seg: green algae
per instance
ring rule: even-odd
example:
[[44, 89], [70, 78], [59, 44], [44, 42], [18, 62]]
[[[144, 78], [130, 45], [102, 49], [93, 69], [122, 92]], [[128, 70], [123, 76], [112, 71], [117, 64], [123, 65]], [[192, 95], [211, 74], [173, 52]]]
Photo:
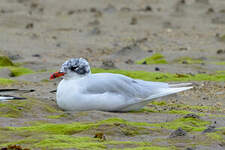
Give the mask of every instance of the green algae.
[[183, 64], [200, 64], [204, 63], [204, 61], [200, 59], [196, 59], [188, 57], [182, 57], [180, 58], [175, 60], [175, 62], [177, 62]]
[[108, 70], [97, 68], [92, 68], [92, 72], [95, 73], [111, 73], [122, 74], [128, 76], [132, 78], [145, 80], [148, 81], [161, 81], [165, 82], [174, 81], [181, 81], [185, 82], [190, 81], [225, 81], [225, 74], [221, 72], [216, 72], [213, 74], [197, 74], [193, 75], [189, 74], [185, 74], [181, 76], [180, 74], [165, 73], [159, 72], [153, 72], [137, 71], [119, 70], [116, 69]]
[[172, 129], [177, 130], [175, 129], [181, 128], [186, 131], [190, 132], [191, 131], [202, 131], [206, 129], [206, 126], [211, 124], [211, 122], [202, 120], [197, 118], [180, 118], [175, 120], [174, 120], [170, 122], [166, 122], [153, 124], [152, 125], [156, 127], [164, 128], [168, 129]]
[[16, 76], [20, 76], [26, 74], [34, 73], [34, 71], [30, 69], [22, 67], [20, 67], [21, 63], [17, 63], [15, 64], [6, 56], [1, 56], [0, 54], [0, 71], [3, 68], [8, 68], [11, 72], [11, 76], [16, 77]]
[[21, 75], [30, 74], [34, 73], [34, 71], [30, 69], [21, 67], [9, 67], [10, 71], [11, 70], [13, 78], [14, 77], [21, 76]]
[[29, 111], [30, 110], [30, 106], [27, 101], [28, 100], [22, 100], [18, 101], [9, 101], [2, 103], [0, 103], [0, 117], [4, 117], [17, 118], [22, 117], [24, 113]]
[[[114, 127], [114, 123], [119, 123], [128, 125], [132, 126], [139, 125], [149, 125], [146, 123], [130, 123], [122, 119], [118, 118], [112, 118], [105, 120], [97, 122], [98, 123], [82, 123], [76, 122], [69, 124], [60, 124], [42, 123], [36, 124], [32, 126], [20, 127], [8, 127], [8, 129], [12, 131], [23, 132], [34, 132], [39, 133], [39, 132], [43, 133], [52, 134], [57, 134], [70, 135], [87, 130], [91, 129], [95, 129], [104, 124], [109, 125], [113, 125]], [[125, 128], [123, 129], [127, 131], [125, 132], [130, 132], [132, 131], [128, 129], [130, 128]], [[133, 134], [131, 135], [138, 134], [138, 131], [136, 131], [131, 133]], [[137, 129], [139, 128], [134, 128]], [[140, 129], [142, 129], [141, 127]]]
[[[76, 122], [64, 124], [42, 123], [36, 123], [33, 125], [21, 127], [9, 127], [3, 128], [4, 132], [11, 133], [10, 135], [24, 137], [20, 140], [11, 142], [9, 141], [0, 145], [1, 146], [12, 144], [21, 144], [27, 146], [27, 145], [31, 146], [35, 148], [59, 148], [63, 149], [67, 148], [90, 149], [106, 149], [108, 145], [113, 148], [119, 146], [117, 145], [122, 145], [138, 149], [142, 149], [145, 147], [149, 149], [166, 149], [166, 147], [157, 147], [152, 146], [152, 143], [148, 142], [119, 141], [111, 141], [107, 139], [106, 141], [101, 141], [97, 138], [87, 137], [79, 137], [75, 135], [83, 131], [89, 131], [86, 133], [93, 133], [89, 130], [95, 130], [99, 127], [104, 127], [101, 125], [109, 125], [113, 126], [117, 128], [124, 127], [125, 130], [128, 127], [137, 127], [129, 129], [138, 130], [144, 127], [148, 127], [145, 129], [149, 129], [149, 133], [147, 131], [146, 134], [149, 134], [152, 129], [152, 131], [157, 130], [161, 130], [162, 128], [172, 130], [176, 129], [179, 127], [189, 132], [192, 131], [202, 131], [211, 123], [209, 122], [194, 118], [179, 118], [169, 122], [158, 123], [136, 122], [132, 122], [119, 118], [110, 118], [108, 119], [99, 121], [95, 123], [84, 123]], [[136, 132], [128, 133], [128, 136], [138, 135], [139, 130]], [[167, 149], [172, 149], [171, 147], [167, 147]], [[105, 129], [102, 130], [107, 133]]]
[[65, 135], [42, 135], [44, 136], [29, 137], [22, 140], [18, 140], [14, 142], [4, 143], [6, 144], [1, 144], [0, 146], [4, 146], [16, 144], [25, 145], [32, 145], [32, 148], [42, 148], [47, 149], [45, 148], [56, 149], [54, 148], [61, 149], [69, 148], [88, 149], [103, 149], [107, 147], [102, 143], [100, 142], [96, 139], [88, 137], [76, 137]]
[[222, 42], [225, 42], [225, 33], [224, 35], [220, 35], [218, 36], [218, 40]]
[[0, 146], [4, 146], [16, 144], [25, 145], [32, 145], [32, 148], [41, 148], [45, 149], [47, 148], [56, 149], [54, 148], [60, 149], [71, 148], [84, 149], [88, 149], [99, 150], [106, 149], [108, 145], [115, 147], [116, 147], [119, 145], [128, 145], [130, 146], [140, 148], [137, 146], [150, 146], [151, 144], [152, 143], [142, 142], [120, 141], [103, 141], [105, 142], [100, 141], [96, 138], [86, 137], [75, 136], [65, 135], [42, 135], [44, 136], [29, 137], [22, 140], [19, 140], [15, 142], [11, 142], [3, 144], [0, 144]]
[[220, 65], [225, 65], [225, 61], [221, 61], [217, 62], [212, 62], [213, 64]]
[[[62, 113], [63, 111], [57, 108], [50, 105], [43, 105], [43, 110], [50, 113], [58, 113]], [[61, 115], [62, 114], [60, 114], [60, 115]]]
[[0, 67], [0, 69], [4, 68], [8, 68], [11, 72], [11, 76], [14, 77], [15, 77], [27, 74], [36, 73], [32, 70], [27, 68], [14, 66], [11, 66], [7, 67]]
[[223, 135], [222, 136], [221, 131], [216, 131], [218, 132], [206, 133], [206, 135], [212, 139], [212, 140], [223, 141], [225, 142], [225, 135]]
[[14, 66], [13, 62], [6, 56], [0, 56], [0, 66]]
[[153, 54], [151, 57], [149, 57], [145, 58], [136, 62], [138, 64], [167, 64], [167, 62], [162, 54], [158, 53]]
[[47, 138], [42, 140], [38, 143], [34, 144], [34, 147], [41, 148], [52, 148], [50, 149], [59, 148], [70, 148], [87, 149], [105, 149], [106, 147], [103, 143], [99, 142], [98, 141], [97, 139], [88, 137], [75, 137], [64, 135], [53, 135], [55, 136], [50, 136]]
[[113, 124], [117, 123], [133, 126], [150, 126], [150, 124], [145, 122], [130, 122], [120, 118], [110, 118], [105, 120], [99, 121], [99, 124]]
[[205, 127], [210, 124], [210, 122], [195, 118], [181, 118], [168, 122], [159, 123], [155, 123], [137, 122], [131, 122], [118, 118], [111, 118], [106, 120], [100, 121], [100, 123], [115, 123], [115, 122], [124, 124], [134, 126], [144, 126], [156, 128], [176, 129], [180, 127], [185, 130], [188, 131], [202, 131], [207, 128]]
[[210, 139], [210, 140], [219, 141], [225, 142], [225, 127], [220, 127], [222, 128], [216, 128], [217, 131], [215, 132], [206, 133], [207, 137], [211, 138]]
[[4, 78], [0, 78], [0, 85], [8, 85], [13, 84], [18, 82], [15, 80]]
[[[40, 100], [38, 100], [31, 98], [26, 97], [28, 98], [25, 100], [7, 101], [3, 103], [0, 103], [0, 117], [19, 118], [24, 117], [29, 111], [29, 115], [31, 115], [34, 117], [38, 114], [34, 113], [37, 111], [42, 112], [41, 115], [45, 116], [50, 116], [59, 115], [63, 116], [64, 112], [56, 107], [49, 104], [50, 103], [43, 102]], [[45, 117], [47, 118], [49, 117]]]
[[50, 115], [46, 117], [49, 119], [59, 119], [65, 117], [69, 116], [68, 115], [64, 113], [63, 114], [55, 115]]
[[34, 132], [38, 133], [39, 132], [51, 134], [62, 134], [69, 135], [73, 134], [86, 130], [91, 129], [89, 128], [94, 127], [97, 125], [93, 123], [85, 123], [73, 122], [75, 123], [67, 124], [57, 124], [45, 123], [47, 124], [40, 123], [38, 126], [37, 124], [33, 126], [19, 127], [9, 127], [8, 129], [12, 130], [13, 131], [23, 132], [24, 131], [30, 132]]
[[116, 123], [124, 124], [129, 126], [133, 126], [137, 127], [138, 126], [157, 127], [162, 127], [168, 129], [177, 129], [179, 126], [187, 131], [201, 131], [205, 129], [207, 124], [208, 125], [210, 124], [210, 122], [195, 118], [180, 118], [169, 122], [161, 123], [155, 123], [137, 122], [130, 122], [120, 118], [111, 118], [109, 119], [103, 120], [96, 123], [82, 123], [76, 122], [69, 124], [53, 124], [49, 123], [43, 124], [43, 123], [38, 125], [23, 127], [8, 127], [9, 130], [16, 131], [21, 131], [38, 132], [42, 132], [50, 134], [61, 134], [70, 135], [86, 130], [93, 128], [97, 128], [100, 125], [104, 124], [113, 125]]

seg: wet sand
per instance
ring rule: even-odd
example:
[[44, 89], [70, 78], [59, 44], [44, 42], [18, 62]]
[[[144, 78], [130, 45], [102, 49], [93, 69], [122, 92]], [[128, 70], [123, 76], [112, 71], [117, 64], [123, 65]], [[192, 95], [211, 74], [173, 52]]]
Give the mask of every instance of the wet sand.
[[[0, 124], [2, 128], [32, 125], [36, 122], [50, 123], [95, 122], [112, 118], [120, 118], [132, 122], [159, 123], [170, 122], [185, 116], [183, 110], [192, 112], [201, 116], [201, 120], [211, 122], [204, 127], [212, 125], [221, 130], [220, 136], [224, 139], [225, 115], [225, 90], [224, 81], [219, 82], [209, 81], [193, 81], [194, 89], [161, 99], [166, 105], [155, 103], [149, 104], [146, 109], [139, 112], [118, 113], [94, 111], [88, 112], [64, 112], [58, 108], [55, 102], [55, 93], [50, 91], [55, 90], [60, 80], [48, 81], [50, 74], [54, 71], [58, 70], [64, 61], [73, 57], [82, 57], [87, 59], [92, 67], [131, 70], [141, 70], [155, 72], [157, 67], [162, 73], [187, 74], [197, 74], [201, 73], [210, 74], [225, 70], [225, 45], [225, 1], [217, 0], [146, 0], [126, 0], [122, 1], [118, 0], [109, 1], [105, 0], [87, 0], [83, 1], [75, 0], [62, 1], [58, 0], [0, 0], [0, 53], [9, 57], [12, 61], [32, 70], [37, 73], [23, 75], [18, 77], [8, 77], [22, 82], [19, 84], [7, 85], [0, 85], [1, 88], [33, 89], [36, 91], [27, 93], [19, 92], [9, 92], [3, 94], [8, 94], [27, 97], [29, 102], [24, 106], [18, 102], [14, 105], [22, 109], [17, 112], [11, 107], [13, 102], [7, 102], [7, 107], [0, 107]], [[176, 137], [171, 139], [169, 135], [177, 129], [163, 127], [161, 131], [146, 127], [137, 134], [125, 134], [123, 128], [129, 131], [138, 130], [136, 126], [130, 126], [120, 121], [119, 125], [104, 124], [99, 127], [69, 135], [75, 137], [85, 136], [92, 137], [98, 132], [104, 133], [107, 141], [123, 141], [150, 142], [153, 146], [164, 147], [173, 146], [177, 149], [224, 149], [225, 141], [220, 139], [197, 132], [191, 131], [185, 136]], [[157, 64], [147, 65], [134, 63], [139, 60], [151, 56], [156, 53], [161, 53], [169, 64]], [[25, 135], [0, 130], [1, 134], [7, 134], [5, 139], [0, 136], [0, 145], [25, 139]], [[108, 144], [107, 149], [132, 147], [132, 144], [113, 145]], [[33, 149], [41, 148], [32, 143], [23, 143], [20, 145]], [[191, 63], [186, 60], [178, 61], [187, 57], [198, 61], [198, 63]], [[67, 149], [89, 149], [72, 146]], [[12, 113], [19, 113], [11, 116], [6, 115]], [[28, 136], [34, 138], [31, 132]], [[43, 109], [46, 105], [51, 108]], [[49, 117], [61, 115], [63, 117]]]

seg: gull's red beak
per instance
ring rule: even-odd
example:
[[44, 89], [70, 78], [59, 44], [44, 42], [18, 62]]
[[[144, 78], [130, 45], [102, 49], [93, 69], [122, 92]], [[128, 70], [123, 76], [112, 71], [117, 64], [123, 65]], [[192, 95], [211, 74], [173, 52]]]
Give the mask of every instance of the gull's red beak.
[[57, 72], [53, 73], [50, 77], [50, 80], [52, 80], [59, 77], [63, 76], [65, 73], [63, 72]]

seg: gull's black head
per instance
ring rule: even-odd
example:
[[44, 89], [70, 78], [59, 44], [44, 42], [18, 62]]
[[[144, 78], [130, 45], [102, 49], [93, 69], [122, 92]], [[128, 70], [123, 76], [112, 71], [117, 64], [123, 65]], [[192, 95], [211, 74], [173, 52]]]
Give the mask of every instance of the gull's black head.
[[61, 68], [60, 71], [61, 72], [65, 73], [65, 77], [66, 75], [70, 76], [81, 75], [85, 75], [90, 73], [90, 67], [88, 62], [86, 62], [88, 61], [82, 58], [73, 58], [69, 60], [67, 60], [64, 64], [63, 63]]

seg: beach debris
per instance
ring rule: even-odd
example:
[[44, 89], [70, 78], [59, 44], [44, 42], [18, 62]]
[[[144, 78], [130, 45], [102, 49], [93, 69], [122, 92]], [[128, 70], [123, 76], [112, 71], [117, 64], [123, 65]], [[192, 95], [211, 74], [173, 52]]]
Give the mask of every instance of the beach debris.
[[32, 29], [34, 26], [34, 24], [32, 23], [28, 23], [25, 28], [28, 29]]
[[215, 132], [219, 130], [215, 129], [215, 126], [211, 125], [209, 126], [207, 126], [209, 127], [202, 132], [203, 134], [206, 133]]
[[41, 57], [41, 55], [39, 54], [33, 54], [32, 57]]
[[169, 137], [172, 138], [180, 136], [186, 136], [187, 134], [188, 133], [181, 128], [178, 128], [178, 129], [172, 132]]
[[130, 23], [130, 25], [135, 25], [139, 22], [138, 21], [136, 17], [132, 17]]
[[134, 64], [134, 61], [131, 59], [129, 59], [124, 62], [127, 64]]
[[191, 113], [186, 115], [182, 118], [189, 118], [200, 119], [200, 116], [197, 115], [193, 113]]
[[106, 137], [105, 137], [104, 133], [100, 132], [98, 134], [97, 132], [94, 136], [94, 138], [97, 138], [101, 140], [102, 141], [106, 141]]
[[115, 69], [116, 68], [115, 63], [111, 60], [103, 60], [102, 63], [101, 68], [108, 69]]
[[12, 54], [8, 55], [9, 59], [12, 60], [18, 60], [23, 58], [19, 55], [21, 54], [15, 54], [11, 55]]
[[217, 49], [217, 54], [225, 54], [225, 49], [219, 49], [218, 51]]
[[148, 6], [145, 7], [145, 11], [152, 11], [152, 7], [148, 5]]
[[155, 67], [155, 71], [160, 71], [160, 68], [159, 67]]
[[23, 148], [19, 145], [9, 145], [6, 147], [1, 148], [1, 150], [31, 150], [27, 148]]

